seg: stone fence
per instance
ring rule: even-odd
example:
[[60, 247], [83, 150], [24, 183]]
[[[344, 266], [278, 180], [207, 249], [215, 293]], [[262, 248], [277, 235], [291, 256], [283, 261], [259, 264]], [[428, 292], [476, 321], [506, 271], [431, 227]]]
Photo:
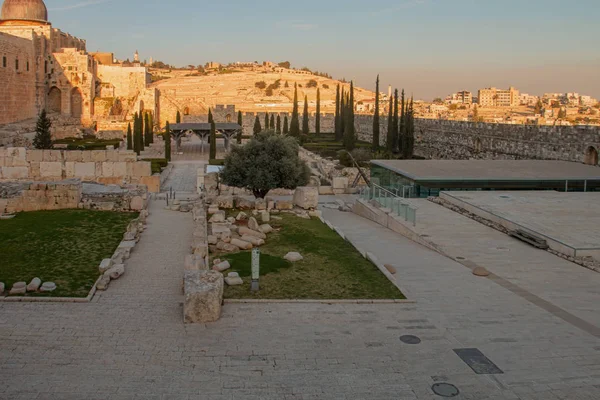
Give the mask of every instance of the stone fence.
[[152, 176], [151, 162], [137, 161], [137, 155], [131, 151], [107, 150], [84, 151], [70, 150], [32, 150], [24, 148], [0, 148], [0, 182], [25, 180], [34, 181], [58, 181], [75, 178], [90, 182], [119, 185], [136, 184], [147, 185], [149, 192], [158, 192], [160, 188], [160, 175]]
[[47, 182], [0, 182], [0, 215], [21, 212], [68, 209], [92, 209], [124, 212], [144, 210], [148, 195], [146, 186], [131, 185], [125, 188], [84, 183], [77, 179]]

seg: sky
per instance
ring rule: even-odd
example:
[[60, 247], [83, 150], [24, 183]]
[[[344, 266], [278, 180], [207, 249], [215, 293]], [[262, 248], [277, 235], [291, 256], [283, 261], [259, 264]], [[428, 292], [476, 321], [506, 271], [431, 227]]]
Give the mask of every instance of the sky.
[[178, 66], [204, 64], [209, 61], [224, 63], [239, 61], [290, 61], [292, 66], [327, 72], [337, 78], [353, 79], [358, 86], [374, 90], [377, 73], [381, 75], [381, 90], [385, 92], [388, 85], [404, 89], [419, 99], [429, 100], [461, 90], [477, 91], [481, 87], [516, 87], [523, 92], [539, 95], [548, 92], [578, 92], [600, 98], [600, 3], [596, 0], [330, 0], [285, 1], [281, 0], [162, 0], [45, 0], [52, 25], [87, 41], [87, 50], [113, 52], [118, 59], [132, 58], [137, 49], [142, 60], [151, 58]]

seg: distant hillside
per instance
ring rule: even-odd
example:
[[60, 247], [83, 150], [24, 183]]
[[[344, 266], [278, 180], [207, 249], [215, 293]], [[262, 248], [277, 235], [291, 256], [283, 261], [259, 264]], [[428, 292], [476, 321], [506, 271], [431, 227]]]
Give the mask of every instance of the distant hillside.
[[[204, 112], [218, 104], [235, 105], [238, 110], [252, 112], [269, 110], [278, 111], [291, 111], [292, 107], [294, 91], [294, 85], [298, 83], [298, 93], [301, 112], [305, 94], [308, 98], [310, 111], [314, 111], [316, 107], [316, 100], [317, 88], [321, 89], [321, 112], [331, 113], [335, 112], [336, 85], [340, 82], [348, 91], [350, 84], [300, 71], [278, 68], [277, 71], [246, 71], [201, 75], [191, 70], [151, 70], [155, 81], [154, 86], [160, 89], [162, 93], [175, 103], [180, 104], [190, 104], [194, 113]], [[375, 98], [374, 92], [359, 88], [355, 88], [355, 99], [358, 101]]]

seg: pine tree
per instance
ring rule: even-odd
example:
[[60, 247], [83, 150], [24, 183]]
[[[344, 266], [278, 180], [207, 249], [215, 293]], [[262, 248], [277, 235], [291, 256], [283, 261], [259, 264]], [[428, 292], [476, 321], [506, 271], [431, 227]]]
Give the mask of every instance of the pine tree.
[[282, 132], [281, 118], [279, 114], [277, 115], [276, 124], [276, 132], [277, 134], [281, 134]]
[[165, 146], [165, 158], [169, 161], [171, 161], [171, 139], [170, 126], [168, 121], [167, 120], [165, 131], [163, 135]]
[[305, 95], [303, 112], [302, 133], [304, 135], [308, 135], [309, 133], [309, 120], [308, 107], [308, 103], [307, 96]]
[[181, 123], [181, 115], [179, 110], [178, 109], [176, 116], [176, 122], [177, 124]]
[[286, 115], [285, 114], [283, 128], [282, 133], [285, 135], [289, 134], [288, 120], [288, 116]]
[[127, 150], [133, 150], [133, 143], [132, 130], [131, 123], [128, 124], [127, 135]]
[[216, 159], [216, 153], [217, 149], [216, 140], [216, 126], [214, 120], [211, 124], [210, 137], [210, 153], [209, 158], [212, 159]]
[[145, 146], [149, 146], [150, 144], [150, 132], [149, 115], [150, 114], [146, 113], [144, 115], [144, 132]]
[[336, 107], [334, 125], [335, 138], [336, 142], [341, 140], [341, 120], [340, 122], [341, 106], [340, 108], [341, 102], [340, 86], [338, 83], [336, 93]]
[[46, 110], [44, 108], [40, 113], [36, 125], [36, 133], [33, 142], [33, 146], [37, 149], [52, 149], [53, 147], [52, 139], [50, 130], [52, 125], [51, 121], [47, 116]]
[[351, 81], [350, 91], [348, 100], [346, 114], [346, 119], [344, 135], [344, 146], [347, 151], [351, 151], [355, 148], [356, 142], [355, 128], [354, 105], [354, 90], [353, 81]]
[[257, 115], [255, 119], [255, 121], [253, 131], [254, 135], [261, 132], [262, 130], [262, 129], [258, 115]]
[[297, 82], [295, 86], [293, 109], [290, 125], [290, 135], [296, 137], [300, 136], [299, 114], [298, 105], [298, 101]]
[[388, 152], [392, 152], [394, 148], [394, 141], [393, 136], [394, 132], [393, 123], [393, 96], [391, 96], [389, 100], [388, 124], [388, 126], [386, 138], [386, 147], [388, 151]]
[[399, 122], [398, 145], [399, 152], [404, 154], [405, 152], [404, 148], [406, 147], [406, 116], [408, 105], [405, 100], [405, 92], [402, 88], [401, 101], [400, 105], [401, 107], [401, 114]]
[[238, 124], [241, 128], [237, 136], [237, 143], [240, 144], [242, 143], [243, 127], [243, 119], [241, 111], [238, 111]]
[[269, 115], [267, 111], [265, 114], [265, 119], [264, 126], [265, 130], [268, 130], [269, 128]]
[[213, 120], [213, 117], [211, 109], [209, 107], [208, 118], [208, 123], [211, 124], [212, 124]]
[[270, 119], [269, 129], [274, 130], [275, 130], [275, 118], [274, 114], [271, 114]]
[[315, 118], [315, 132], [318, 136], [320, 133], [320, 123], [321, 115], [320, 94], [320, 88], [318, 88], [317, 91], [316, 115]]
[[373, 122], [373, 134], [372, 149], [375, 153], [379, 148], [380, 123], [379, 106], [379, 95], [380, 97], [379, 88], [380, 83], [378, 74], [376, 82], [376, 89], [375, 106]]
[[395, 89], [394, 96], [394, 101], [393, 106], [394, 110], [393, 115], [393, 130], [392, 134], [393, 152], [397, 152], [399, 148], [399, 116], [398, 112], [399, 102], [398, 104], [399, 96], [398, 89]]
[[149, 135], [150, 143], [154, 143], [154, 125], [153, 116], [150, 112], [149, 115]]

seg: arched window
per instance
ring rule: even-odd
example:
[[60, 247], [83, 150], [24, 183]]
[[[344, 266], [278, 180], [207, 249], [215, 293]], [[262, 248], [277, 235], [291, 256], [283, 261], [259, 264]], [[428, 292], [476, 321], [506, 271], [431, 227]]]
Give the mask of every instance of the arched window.
[[586, 150], [584, 163], [590, 165], [594, 165], [594, 166], [598, 165], [599, 160], [598, 157], [598, 152], [596, 148], [592, 146], [589, 146]]
[[79, 88], [73, 88], [71, 92], [71, 116], [74, 117], [81, 117], [83, 108], [83, 99], [81, 91]]
[[48, 94], [47, 107], [48, 111], [51, 112], [61, 113], [62, 107], [62, 94], [60, 89], [54, 86], [50, 90]]

